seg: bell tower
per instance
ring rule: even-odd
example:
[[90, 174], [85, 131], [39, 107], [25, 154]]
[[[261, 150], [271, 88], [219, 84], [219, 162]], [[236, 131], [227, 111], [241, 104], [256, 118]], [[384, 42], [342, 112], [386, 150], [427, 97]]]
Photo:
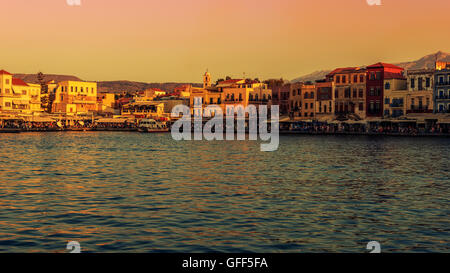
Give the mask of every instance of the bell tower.
[[204, 89], [210, 87], [211, 87], [211, 76], [209, 72], [208, 73], [208, 69], [203, 76], [203, 87]]

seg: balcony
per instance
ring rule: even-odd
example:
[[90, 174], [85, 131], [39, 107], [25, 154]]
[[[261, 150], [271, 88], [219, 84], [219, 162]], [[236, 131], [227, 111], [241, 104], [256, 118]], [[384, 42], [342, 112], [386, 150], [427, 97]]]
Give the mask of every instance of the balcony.
[[402, 107], [405, 105], [402, 103], [392, 103], [391, 102], [390, 107]]
[[450, 99], [450, 96], [437, 96], [436, 99], [439, 100], [446, 100]]
[[440, 82], [438, 82], [437, 81], [436, 86], [445, 86], [450, 85], [450, 82], [448, 81], [444, 81]]

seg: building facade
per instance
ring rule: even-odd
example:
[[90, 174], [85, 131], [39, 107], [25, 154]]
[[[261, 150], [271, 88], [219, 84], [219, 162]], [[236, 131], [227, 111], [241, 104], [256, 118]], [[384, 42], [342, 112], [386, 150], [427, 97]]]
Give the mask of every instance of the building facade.
[[325, 117], [329, 116], [329, 119], [332, 119], [334, 115], [334, 104], [335, 106], [334, 98], [335, 86], [333, 81], [321, 80], [316, 81], [316, 105], [315, 112], [317, 118]]
[[18, 78], [14, 78], [12, 74], [4, 70], [0, 70], [0, 111], [3, 112], [17, 114], [19, 113], [28, 114], [38, 113], [41, 112], [41, 99], [40, 95], [41, 91], [40, 85], [34, 84], [29, 84]]
[[410, 70], [406, 72], [407, 84], [407, 88], [408, 90], [405, 101], [406, 103], [406, 114], [411, 113], [432, 113], [434, 108], [433, 96], [434, 86], [434, 69], [421, 69], [419, 70]]
[[442, 62], [436, 62], [436, 68], [434, 76], [435, 85], [434, 90], [434, 113], [450, 113], [450, 63]]
[[291, 118], [299, 117], [301, 116], [302, 102], [302, 86], [305, 84], [301, 82], [297, 82], [299, 83], [294, 83], [290, 84], [289, 105], [289, 114]]
[[363, 119], [366, 115], [365, 99], [366, 89], [366, 69], [357, 67], [351, 67], [347, 68], [339, 68], [327, 75], [327, 79], [332, 79], [335, 85], [334, 101], [335, 103], [335, 114], [338, 116], [343, 116], [348, 118], [352, 116], [357, 119]]
[[53, 102], [52, 109], [52, 113], [60, 113], [72, 115], [75, 114], [85, 114], [97, 111], [97, 82], [68, 81], [64, 81], [59, 83], [55, 92], [55, 98]]
[[387, 118], [390, 117], [398, 117], [402, 116], [406, 114], [406, 110], [407, 84], [407, 79], [400, 74], [390, 73], [386, 73], [384, 77], [383, 107], [383, 117]]
[[300, 117], [301, 117], [305, 119], [311, 119], [315, 117], [315, 111], [316, 97], [315, 92], [316, 94], [316, 88], [314, 84], [305, 84], [301, 86], [302, 102], [302, 106], [300, 112]]
[[367, 67], [366, 82], [366, 117], [382, 117], [384, 112], [383, 102], [384, 96], [384, 79], [394, 77], [403, 77], [402, 73], [404, 69], [400, 67], [391, 64], [383, 63], [377, 63]]

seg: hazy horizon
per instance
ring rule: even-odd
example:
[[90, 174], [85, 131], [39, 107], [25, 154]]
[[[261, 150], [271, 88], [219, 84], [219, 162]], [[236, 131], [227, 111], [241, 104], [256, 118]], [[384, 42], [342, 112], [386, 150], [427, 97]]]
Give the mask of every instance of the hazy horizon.
[[144, 82], [200, 82], [202, 74], [208, 69], [214, 80], [227, 76], [242, 77], [244, 72], [247, 77], [264, 79], [281, 77], [288, 80], [316, 71], [340, 67], [374, 63], [380, 61], [396, 63], [414, 60], [438, 51], [450, 52], [450, 38], [444, 34], [448, 32], [447, 12], [450, 7], [450, 1], [440, 0], [382, 0], [382, 6], [369, 6], [365, 0], [334, 1], [330, 0], [212, 0], [167, 0], [163, 2], [152, 0], [81, 0], [81, 7], [68, 6], [65, 0], [2, 0], [7, 11], [0, 19], [4, 29], [1, 50], [0, 68], [13, 73], [38, 73], [72, 75], [91, 81], [125, 80]]

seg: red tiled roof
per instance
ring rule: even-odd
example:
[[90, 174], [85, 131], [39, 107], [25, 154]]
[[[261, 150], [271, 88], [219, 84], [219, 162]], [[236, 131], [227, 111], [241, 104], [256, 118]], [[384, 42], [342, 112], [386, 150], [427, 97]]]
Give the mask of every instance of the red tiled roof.
[[0, 70], [0, 75], [6, 74], [7, 75], [12, 75], [12, 74], [4, 70]]
[[395, 65], [381, 62], [374, 64], [366, 67], [369, 68], [379, 68], [377, 67], [391, 68], [403, 70], [404, 69], [400, 67]]
[[404, 75], [400, 73], [384, 72], [384, 77], [385, 81], [387, 79], [403, 79], [401, 80], [407, 79], [403, 76]]
[[12, 81], [12, 85], [23, 86], [27, 86], [29, 85], [22, 80], [17, 78], [13, 78]]

